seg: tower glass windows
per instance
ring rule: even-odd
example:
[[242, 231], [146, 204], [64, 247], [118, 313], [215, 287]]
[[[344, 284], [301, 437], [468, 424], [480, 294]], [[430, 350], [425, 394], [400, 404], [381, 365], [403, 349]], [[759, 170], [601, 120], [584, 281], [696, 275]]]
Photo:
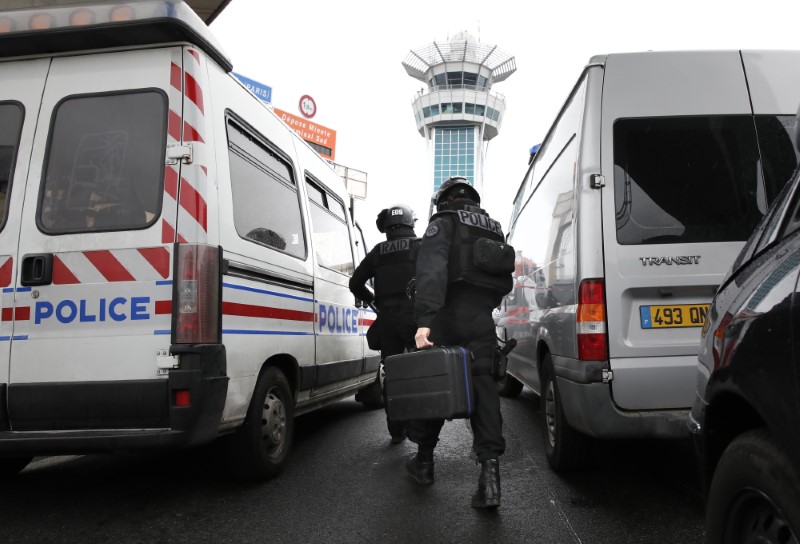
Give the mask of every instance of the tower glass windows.
[[475, 184], [475, 169], [476, 139], [477, 127], [435, 127], [433, 136], [434, 144], [434, 192], [438, 190], [444, 180], [451, 176], [464, 176], [471, 184]]
[[433, 75], [428, 81], [429, 87], [432, 91], [440, 87], [452, 89], [458, 89], [463, 88], [477, 90], [487, 90], [490, 86], [487, 78], [477, 73], [469, 72], [447, 72]]

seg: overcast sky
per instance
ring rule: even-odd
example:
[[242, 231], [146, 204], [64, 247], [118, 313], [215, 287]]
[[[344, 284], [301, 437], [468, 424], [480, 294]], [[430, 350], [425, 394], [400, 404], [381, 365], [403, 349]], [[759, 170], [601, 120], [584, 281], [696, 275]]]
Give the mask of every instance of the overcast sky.
[[336, 162], [368, 173], [368, 200], [356, 202], [357, 215], [371, 246], [382, 238], [373, 227], [379, 209], [398, 203], [410, 205], [418, 215], [417, 234], [424, 232], [433, 178], [428, 170], [425, 142], [416, 129], [411, 104], [422, 83], [407, 75], [401, 63], [409, 52], [466, 31], [483, 43], [494, 45], [516, 59], [517, 72], [491, 89], [506, 96], [506, 113], [498, 136], [490, 142], [484, 172], [483, 206], [507, 228], [512, 200], [526, 169], [529, 148], [541, 141], [578, 76], [593, 55], [627, 51], [709, 49], [800, 49], [800, 0], [672, 0], [658, 3], [651, 0], [529, 0], [441, 1], [437, 0], [389, 2], [352, 0], [234, 0], [210, 26], [234, 64], [234, 71], [272, 87], [272, 105], [297, 116], [300, 96], [310, 94], [319, 108], [314, 121], [337, 131]]

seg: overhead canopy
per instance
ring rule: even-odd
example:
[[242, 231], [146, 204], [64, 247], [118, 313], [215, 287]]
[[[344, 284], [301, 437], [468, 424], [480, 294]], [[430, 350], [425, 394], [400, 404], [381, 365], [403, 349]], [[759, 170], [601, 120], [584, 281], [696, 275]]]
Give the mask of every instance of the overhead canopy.
[[232, 0], [185, 0], [188, 5], [197, 13], [206, 24], [210, 24], [225, 8]]
[[[206, 24], [210, 24], [224, 9], [232, 0], [185, 0], [186, 4], [194, 10]], [[28, 8], [38, 6], [78, 3], [87, 3], [92, 0], [0, 0], [0, 10], [20, 8]]]

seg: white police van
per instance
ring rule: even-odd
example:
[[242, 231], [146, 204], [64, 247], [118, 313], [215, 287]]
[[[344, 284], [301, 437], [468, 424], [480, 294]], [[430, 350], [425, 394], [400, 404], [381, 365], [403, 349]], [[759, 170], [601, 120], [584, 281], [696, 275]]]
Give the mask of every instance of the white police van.
[[527, 170], [516, 197], [509, 230], [509, 242], [519, 252], [514, 290], [505, 300], [498, 321], [500, 336], [516, 337], [519, 343], [508, 359], [508, 377], [501, 384], [503, 395], [514, 396], [526, 385], [541, 396], [545, 451], [550, 465], [555, 471], [579, 467], [592, 460], [592, 438], [687, 438], [686, 416], [694, 400], [700, 330], [712, 297], [742, 245], [798, 164], [793, 141], [794, 114], [800, 101], [800, 51], [738, 51], [624, 52], [594, 57], [584, 69]]
[[227, 435], [233, 465], [246, 477], [267, 478], [281, 471], [290, 448], [294, 417], [367, 388], [376, 389], [379, 358], [366, 347], [365, 332], [375, 315], [357, 306], [347, 284], [354, 268], [355, 232], [342, 181], [328, 164], [231, 75], [231, 64], [198, 16], [180, 0], [145, 0], [56, 6], [0, 12], [0, 205], [0, 280], [2, 311], [0, 326], [0, 473], [15, 474], [35, 455], [186, 447]]

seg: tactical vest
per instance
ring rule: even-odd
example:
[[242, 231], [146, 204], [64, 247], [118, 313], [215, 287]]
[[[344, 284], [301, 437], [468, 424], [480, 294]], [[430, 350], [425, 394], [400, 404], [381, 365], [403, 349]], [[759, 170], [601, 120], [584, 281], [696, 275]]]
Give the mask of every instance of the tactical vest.
[[410, 280], [415, 277], [416, 261], [419, 245], [419, 238], [407, 237], [409, 238], [399, 238], [379, 243], [374, 249], [372, 266], [374, 271], [375, 283], [375, 296], [378, 303], [383, 299], [402, 297], [406, 297], [406, 289]]
[[448, 269], [448, 283], [466, 282], [476, 286], [491, 290], [501, 296], [506, 295], [513, 287], [512, 275], [508, 273], [498, 274], [493, 274], [479, 268], [475, 265], [473, 254], [475, 243], [480, 239], [487, 238], [501, 243], [505, 240], [500, 223], [492, 219], [480, 208], [470, 207], [467, 209], [442, 211], [432, 216], [431, 220], [440, 217], [447, 217], [452, 220], [455, 227], [455, 233], [450, 249]]

